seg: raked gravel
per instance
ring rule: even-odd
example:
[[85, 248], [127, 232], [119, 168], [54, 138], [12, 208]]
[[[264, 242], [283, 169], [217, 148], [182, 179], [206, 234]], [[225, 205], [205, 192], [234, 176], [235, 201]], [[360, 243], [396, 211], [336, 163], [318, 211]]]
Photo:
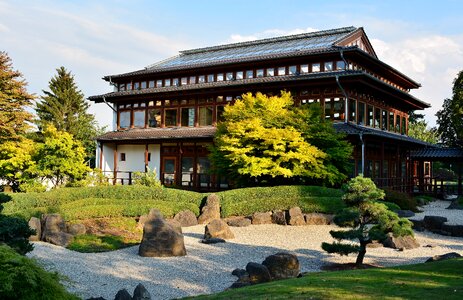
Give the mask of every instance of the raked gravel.
[[[37, 259], [46, 269], [56, 271], [65, 276], [63, 282], [69, 291], [76, 294], [84, 299], [101, 296], [107, 299], [113, 299], [118, 290], [125, 288], [132, 293], [138, 283], [142, 283], [151, 294], [153, 299], [169, 299], [202, 294], [207, 294], [222, 291], [231, 285], [236, 279], [230, 272], [236, 268], [244, 268], [248, 262], [252, 261], [260, 263], [269, 255], [282, 251], [290, 251], [296, 254], [300, 261], [302, 272], [318, 272], [323, 264], [329, 262], [354, 262], [355, 256], [342, 257], [325, 253], [320, 247], [322, 242], [332, 240], [329, 231], [337, 227], [329, 225], [301, 226], [285, 226], [273, 225], [255, 225], [239, 228], [231, 227], [236, 239], [221, 244], [207, 245], [199, 242], [204, 232], [204, 226], [200, 225], [184, 228], [185, 244], [188, 256], [167, 258], [146, 258], [137, 255], [138, 246], [105, 253], [79, 253], [46, 243], [38, 242], [34, 243], [35, 249], [28, 255]], [[416, 233], [416, 237], [422, 247], [413, 250], [399, 251], [387, 248], [368, 248], [365, 262], [385, 266], [419, 263], [434, 255], [455, 251], [463, 255], [463, 239], [442, 236], [430, 233]], [[434, 248], [424, 247], [431, 244]]]
[[419, 208], [422, 212], [417, 214], [409, 219], [419, 220], [423, 220], [424, 216], [440, 216], [448, 218], [447, 224], [452, 225], [463, 225], [463, 210], [453, 209], [446, 209], [451, 203], [451, 201], [445, 201], [439, 200], [431, 202], [424, 206]]

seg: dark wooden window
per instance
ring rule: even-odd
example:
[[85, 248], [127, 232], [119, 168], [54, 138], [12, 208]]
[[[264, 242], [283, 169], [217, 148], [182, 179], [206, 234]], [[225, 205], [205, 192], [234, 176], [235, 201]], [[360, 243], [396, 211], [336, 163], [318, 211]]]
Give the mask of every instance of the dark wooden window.
[[124, 153], [120, 153], [120, 161], [126, 161], [126, 154]]

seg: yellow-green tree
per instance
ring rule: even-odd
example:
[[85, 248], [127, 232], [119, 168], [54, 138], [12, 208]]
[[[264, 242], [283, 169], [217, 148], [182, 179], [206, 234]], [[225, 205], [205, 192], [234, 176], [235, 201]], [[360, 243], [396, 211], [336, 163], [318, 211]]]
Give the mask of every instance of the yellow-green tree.
[[280, 184], [294, 182], [304, 182], [308, 180], [325, 181], [330, 175], [324, 164], [326, 154], [322, 151], [305, 140], [301, 131], [296, 128], [294, 119], [297, 115], [293, 109], [293, 101], [290, 93], [282, 92], [280, 96], [269, 97], [260, 93], [254, 96], [250, 93], [244, 94], [241, 100], [237, 100], [233, 106], [227, 106], [224, 111], [224, 121], [218, 124], [214, 144], [211, 150], [211, 158], [216, 172], [220, 174], [249, 185], [270, 184]]
[[0, 178], [8, 183], [8, 185], [12, 186], [14, 190], [18, 190], [20, 185], [33, 177], [32, 170], [34, 169], [35, 163], [33, 157], [35, 150], [35, 145], [33, 141], [24, 138], [19, 141], [8, 141], [0, 144]]
[[37, 145], [37, 150], [34, 156], [36, 163], [36, 173], [41, 177], [50, 180], [55, 187], [63, 184], [67, 182], [77, 181], [83, 179], [91, 169], [85, 163], [85, 150], [80, 141], [75, 140], [71, 134], [63, 131], [59, 131], [53, 126], [50, 125], [44, 128], [43, 135], [44, 138], [43, 143]]

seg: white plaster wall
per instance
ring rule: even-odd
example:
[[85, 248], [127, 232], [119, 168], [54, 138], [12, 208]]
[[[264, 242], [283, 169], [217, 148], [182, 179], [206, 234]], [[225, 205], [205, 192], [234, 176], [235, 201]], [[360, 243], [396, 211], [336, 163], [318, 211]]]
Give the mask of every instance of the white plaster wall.
[[[108, 171], [109, 172], [114, 170], [114, 145], [112, 144], [103, 144], [103, 155], [100, 169], [104, 172], [104, 174], [108, 176], [109, 175]], [[96, 157], [99, 159], [99, 156]]]
[[[118, 145], [118, 162], [117, 166], [119, 171], [140, 171], [145, 172], [145, 159], [144, 155], [145, 151], [145, 145]], [[125, 153], [126, 159], [125, 161], [120, 161], [121, 153]]]

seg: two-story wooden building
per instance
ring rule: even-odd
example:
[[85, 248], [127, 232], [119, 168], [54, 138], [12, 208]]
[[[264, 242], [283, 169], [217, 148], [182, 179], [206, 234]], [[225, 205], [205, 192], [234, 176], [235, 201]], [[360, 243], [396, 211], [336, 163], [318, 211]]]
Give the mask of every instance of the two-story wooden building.
[[332, 120], [337, 130], [347, 133], [349, 139], [355, 146], [353, 158], [355, 168], [351, 175], [362, 173], [373, 178], [382, 185], [403, 186], [409, 181], [414, 170], [408, 159], [410, 151], [429, 145], [407, 136], [408, 122], [408, 112], [428, 108], [428, 104], [412, 96], [408, 91], [421, 87], [418, 83], [387, 64], [379, 60], [363, 28], [347, 27], [337, 29], [182, 51], [178, 55], [133, 72], [103, 77], [115, 88], [113, 92], [90, 97], [93, 102], [110, 104], [114, 111], [115, 129], [98, 138], [97, 166], [121, 183], [129, 183], [132, 171], [145, 171], [147, 167], [157, 170], [161, 180], [166, 185], [174, 185], [195, 189], [215, 189], [227, 187], [226, 179], [219, 179], [210, 174], [207, 145], [213, 142], [216, 123], [220, 121], [225, 106], [230, 105], [245, 92], [260, 92], [277, 95], [282, 90], [291, 91], [297, 106], [318, 102], [324, 109], [325, 117]]

